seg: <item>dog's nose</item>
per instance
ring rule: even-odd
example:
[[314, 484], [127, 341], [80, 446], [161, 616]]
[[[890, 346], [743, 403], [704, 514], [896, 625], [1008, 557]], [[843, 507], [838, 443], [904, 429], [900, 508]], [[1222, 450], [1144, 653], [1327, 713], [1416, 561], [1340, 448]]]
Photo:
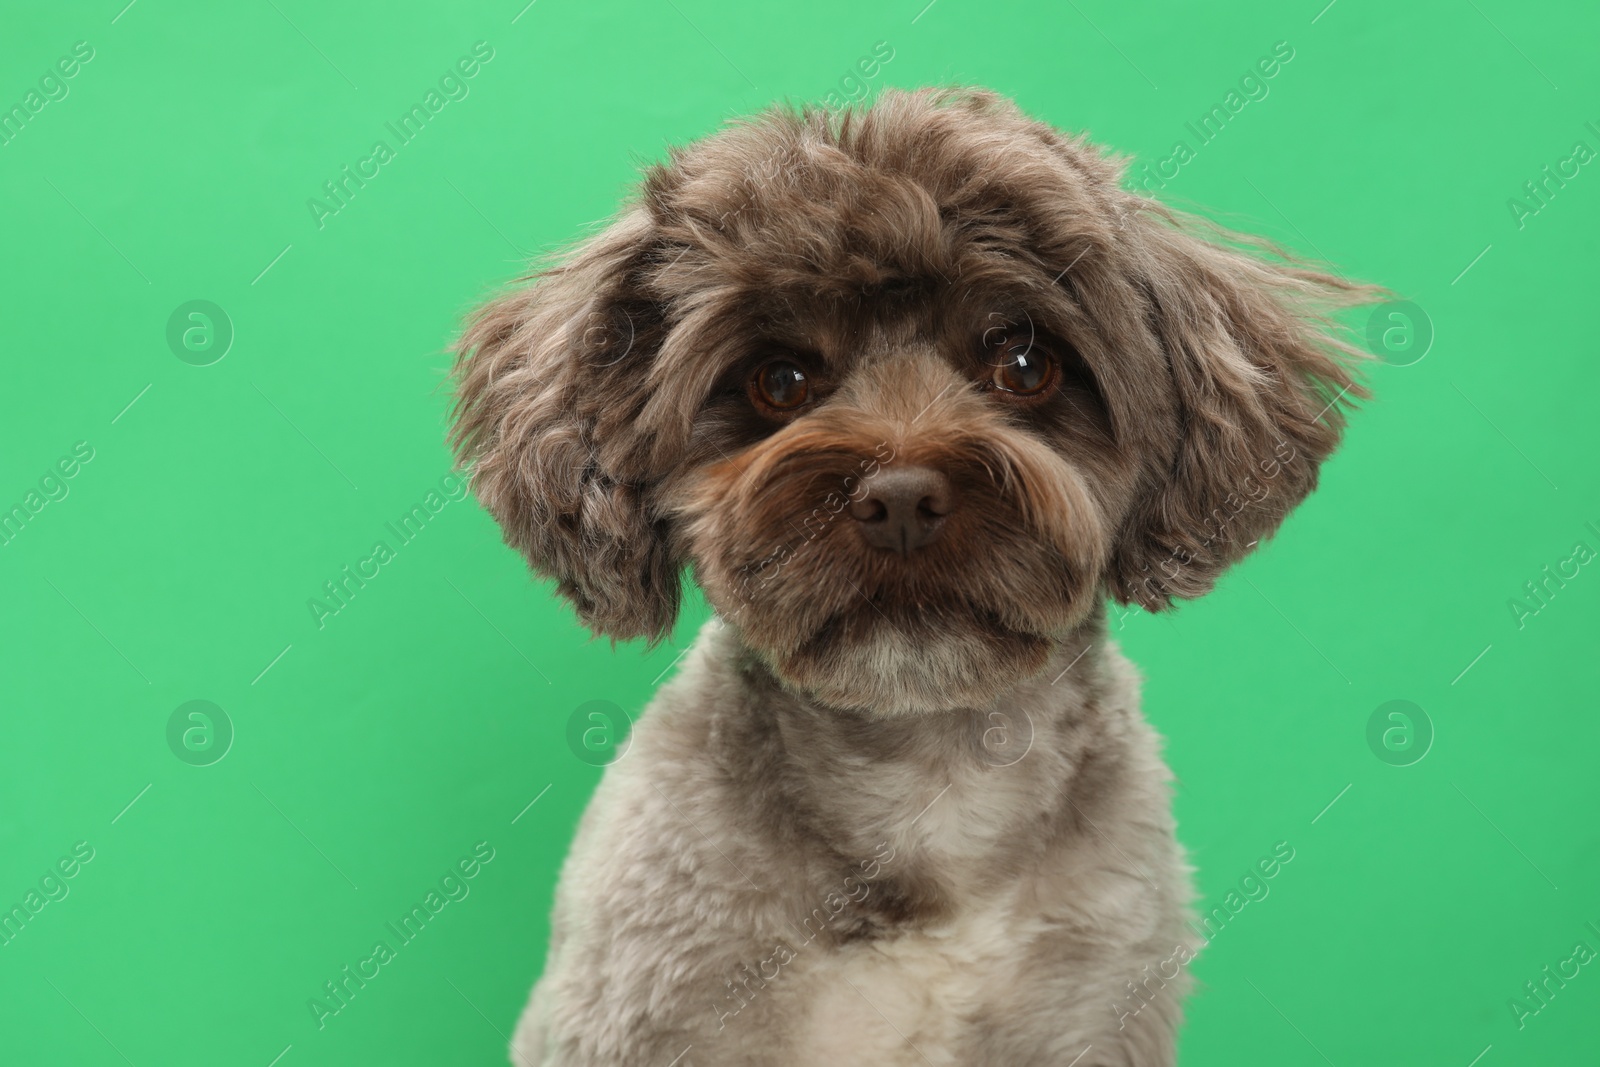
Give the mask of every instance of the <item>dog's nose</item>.
[[874, 547], [906, 554], [935, 541], [953, 505], [953, 491], [948, 478], [937, 470], [920, 466], [883, 468], [863, 481], [859, 496], [851, 502], [850, 510], [867, 542]]

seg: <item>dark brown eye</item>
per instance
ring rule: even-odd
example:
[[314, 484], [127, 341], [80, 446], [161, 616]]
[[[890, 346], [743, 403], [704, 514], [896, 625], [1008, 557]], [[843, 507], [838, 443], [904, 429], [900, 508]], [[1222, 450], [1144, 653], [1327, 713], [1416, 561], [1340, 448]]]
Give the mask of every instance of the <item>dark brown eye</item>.
[[757, 405], [778, 413], [789, 413], [801, 407], [811, 398], [811, 382], [805, 370], [790, 360], [772, 360], [758, 368], [750, 383], [750, 392]]
[[1023, 397], [1040, 396], [1054, 386], [1057, 376], [1056, 363], [1042, 347], [1028, 339], [1006, 341], [992, 349], [989, 360], [992, 367], [991, 384], [995, 390]]

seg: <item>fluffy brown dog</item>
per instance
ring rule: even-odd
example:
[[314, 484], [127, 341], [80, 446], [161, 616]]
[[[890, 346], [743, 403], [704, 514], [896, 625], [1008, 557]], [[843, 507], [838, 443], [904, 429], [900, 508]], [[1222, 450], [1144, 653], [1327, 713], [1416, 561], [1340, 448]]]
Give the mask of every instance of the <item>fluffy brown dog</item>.
[[1119, 188], [1120, 162], [1025, 115], [989, 91], [886, 92], [871, 108], [841, 113], [774, 110], [670, 155], [613, 224], [474, 316], [460, 346], [455, 444], [481, 501], [597, 634], [662, 640], [678, 614], [681, 570], [689, 565], [716, 613], [680, 670], [639, 720], [628, 757], [611, 766], [582, 824], [558, 891], [549, 960], [513, 1044], [528, 1065], [1169, 1064], [1195, 936], [1184, 925], [1191, 895], [1156, 739], [1138, 711], [1136, 675], [1105, 634], [1105, 599], [1155, 610], [1203, 593], [1311, 490], [1344, 425], [1339, 402], [1362, 392], [1348, 369], [1357, 354], [1325, 316], [1377, 292], [1294, 263], [1263, 244], [1210, 228]]

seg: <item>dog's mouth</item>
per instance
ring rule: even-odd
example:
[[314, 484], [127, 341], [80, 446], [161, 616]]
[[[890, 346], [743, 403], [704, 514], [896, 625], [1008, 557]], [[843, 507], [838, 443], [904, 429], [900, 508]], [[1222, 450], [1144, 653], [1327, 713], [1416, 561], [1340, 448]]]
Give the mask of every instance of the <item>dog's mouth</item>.
[[865, 601], [862, 605], [833, 613], [796, 647], [785, 655], [786, 660], [824, 662], [838, 655], [841, 649], [869, 647], [875, 643], [902, 642], [908, 651], [929, 650], [953, 639], [981, 648], [998, 659], [1020, 650], [1049, 646], [1051, 636], [1037, 629], [1017, 627], [996, 609], [967, 605], [930, 615], [917, 605]]
[[[1006, 595], [1004, 575], [996, 577], [997, 591], [967, 575], [960, 585], [922, 572], [911, 580], [868, 583], [837, 570], [831, 575], [794, 574], [763, 601], [749, 602], [730, 616], [742, 626], [746, 640], [783, 682], [805, 695], [827, 705], [888, 715], [984, 706], [1014, 684], [1044, 668], [1057, 641], [1074, 624], [1084, 598], [1069, 595], [1072, 583], [1059, 575], [1054, 583], [1038, 582], [1033, 602], [997, 604]], [[841, 581], [848, 594], [836, 595]], [[1015, 565], [996, 570], [1015, 571]]]
[[986, 705], [1011, 685], [1045, 667], [1055, 641], [1048, 634], [1016, 628], [1006, 622], [999, 611], [981, 608], [964, 617], [950, 611], [931, 618], [908, 606], [866, 604], [832, 615], [796, 648], [768, 656], [778, 676], [825, 704], [886, 714], [901, 714]]

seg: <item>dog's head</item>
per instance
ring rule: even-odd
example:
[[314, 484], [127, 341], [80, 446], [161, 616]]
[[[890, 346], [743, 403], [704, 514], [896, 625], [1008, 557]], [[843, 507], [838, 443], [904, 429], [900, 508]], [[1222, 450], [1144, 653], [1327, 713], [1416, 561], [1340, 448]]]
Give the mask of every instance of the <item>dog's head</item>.
[[479, 309], [460, 343], [455, 443], [480, 498], [536, 570], [554, 577], [590, 628], [617, 638], [665, 636], [678, 612], [680, 570], [690, 564], [708, 599], [785, 683], [832, 705], [890, 713], [981, 704], [1044, 665], [1055, 643], [1110, 597], [1154, 610], [1202, 593], [1312, 489], [1344, 425], [1340, 404], [1361, 391], [1347, 368], [1356, 355], [1325, 315], [1375, 292], [1292, 262], [1260, 243], [1202, 225], [1119, 188], [1121, 164], [984, 91], [891, 92], [860, 112], [772, 111], [697, 143], [649, 171], [637, 203], [525, 285]]

